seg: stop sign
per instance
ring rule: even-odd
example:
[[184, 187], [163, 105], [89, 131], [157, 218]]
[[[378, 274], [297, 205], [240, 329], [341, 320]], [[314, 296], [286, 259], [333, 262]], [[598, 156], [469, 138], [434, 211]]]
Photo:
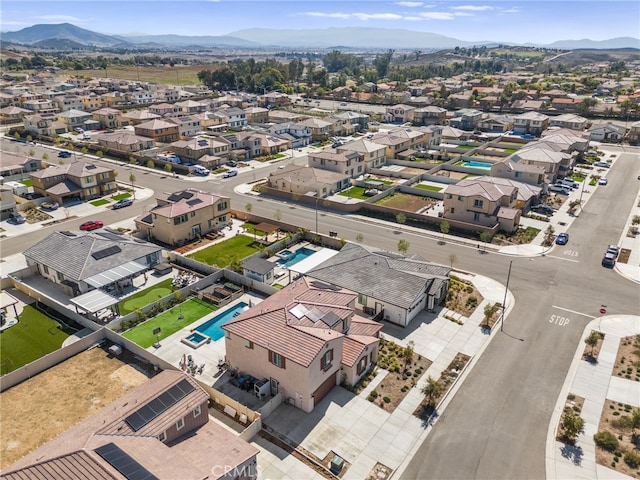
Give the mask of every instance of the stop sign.
[[604, 314], [602, 315], [606, 314], [606, 310], [607, 309], [601, 308], [599, 312], [601, 313], [599, 314]]

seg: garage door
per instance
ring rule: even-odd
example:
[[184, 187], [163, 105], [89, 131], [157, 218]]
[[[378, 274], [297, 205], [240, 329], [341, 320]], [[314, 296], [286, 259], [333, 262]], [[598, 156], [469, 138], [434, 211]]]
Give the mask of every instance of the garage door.
[[313, 394], [314, 400], [314, 406], [318, 405], [321, 400], [335, 387], [336, 383], [336, 374], [333, 374], [326, 379], [316, 390]]

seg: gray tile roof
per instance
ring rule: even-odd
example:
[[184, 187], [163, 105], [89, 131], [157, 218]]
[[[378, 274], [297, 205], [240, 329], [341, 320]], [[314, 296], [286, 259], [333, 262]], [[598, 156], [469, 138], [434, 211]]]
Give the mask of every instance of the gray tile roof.
[[[137, 260], [155, 252], [161, 251], [161, 247], [150, 243], [131, 239], [123, 236], [106, 232], [55, 232], [23, 252], [26, 258], [64, 274], [65, 279], [79, 281], [131, 261]], [[115, 246], [119, 247], [120, 251], [100, 259], [95, 259], [91, 254]]]
[[245, 259], [242, 264], [243, 268], [261, 275], [263, 275], [267, 273], [275, 268], [275, 263], [267, 260], [263, 258], [256, 256], [252, 256]]
[[359, 245], [349, 243], [336, 255], [307, 273], [308, 276], [372, 297], [403, 308], [408, 308], [415, 303], [416, 299], [425, 292], [436, 278], [447, 278], [451, 269], [445, 266], [398, 256], [396, 258], [379, 252], [370, 251]]

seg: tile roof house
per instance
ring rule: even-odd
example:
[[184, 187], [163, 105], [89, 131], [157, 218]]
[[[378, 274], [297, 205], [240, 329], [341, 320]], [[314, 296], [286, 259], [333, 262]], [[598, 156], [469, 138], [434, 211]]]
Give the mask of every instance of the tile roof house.
[[432, 105], [418, 108], [414, 111], [414, 117], [413, 121], [414, 125], [441, 125], [445, 123], [447, 110], [443, 108], [436, 106], [430, 106]]
[[224, 325], [226, 357], [231, 365], [256, 377], [270, 380], [271, 393], [283, 392], [289, 403], [310, 413], [333, 387], [342, 382], [354, 384], [377, 362], [380, 324], [359, 316], [355, 309], [357, 294], [313, 279], [303, 277], [228, 322]]
[[231, 210], [230, 199], [223, 196], [190, 188], [178, 192], [161, 194], [156, 197], [157, 205], [148, 212], [134, 219], [137, 229], [145, 233], [148, 239], [158, 241], [168, 245], [180, 245], [215, 231], [219, 231], [229, 224]]
[[165, 370], [96, 413], [11, 465], [3, 473], [2, 480], [55, 480], [186, 479], [211, 480], [237, 478], [252, 480], [257, 478], [256, 448], [216, 423], [209, 421], [208, 408], [209, 395], [191, 378], [182, 372]]
[[418, 256], [407, 257], [397, 254], [368, 248], [357, 244], [347, 243], [337, 254], [305, 274], [309, 277], [341, 287], [350, 289], [358, 293], [357, 307], [371, 315], [380, 315], [385, 320], [406, 327], [415, 316], [424, 310], [433, 311], [445, 298], [448, 288], [450, 268], [432, 263]]
[[595, 126], [589, 129], [590, 137], [592, 141], [604, 142], [611, 143], [618, 143], [622, 141], [626, 132], [624, 127], [622, 127], [609, 123], [608, 124]]
[[121, 121], [123, 125], [133, 125], [133, 126], [150, 121], [151, 120], [160, 118], [160, 116], [156, 114], [152, 113], [147, 110], [133, 110], [126, 113], [122, 114]]
[[550, 118], [550, 127], [558, 127], [581, 131], [583, 131], [587, 128], [590, 123], [588, 119], [571, 113], [567, 113]]
[[289, 164], [282, 169], [279, 169], [269, 174], [267, 181], [269, 187], [283, 192], [287, 192], [296, 195], [314, 195], [320, 197], [324, 197], [336, 191], [340, 191], [350, 186], [350, 177], [344, 174], [320, 169]]
[[542, 185], [538, 186], [507, 178], [503, 178], [491, 176], [482, 176], [474, 178], [476, 181], [505, 186], [514, 186], [517, 190], [517, 196], [515, 204], [515, 208], [524, 211], [528, 210], [531, 205], [540, 203], [540, 199], [543, 189]]
[[21, 154], [7, 152], [3, 152], [0, 156], [0, 176], [6, 177], [15, 174], [40, 170], [42, 167], [42, 160], [34, 158]]
[[310, 152], [308, 156], [308, 166], [314, 168], [332, 171], [354, 178], [363, 174], [365, 170], [364, 155], [360, 152], [348, 151], [334, 152], [325, 151], [315, 152]]
[[527, 112], [513, 116], [514, 122], [514, 131], [519, 134], [529, 134], [539, 136], [542, 132], [548, 128], [550, 119], [548, 116], [537, 112]]
[[[23, 252], [28, 265], [34, 267], [42, 277], [57, 284], [71, 297], [93, 290], [100, 281], [100, 275], [124, 265], [132, 266], [131, 275], [138, 275], [162, 260], [162, 249], [156, 245], [131, 239], [127, 237], [105, 231], [95, 231], [93, 232], [54, 232]], [[106, 286], [130, 275], [124, 275], [118, 279], [104, 285]]]
[[322, 141], [326, 139], [332, 132], [332, 122], [317, 118], [314, 117], [298, 122], [302, 125], [311, 129], [312, 140], [317, 141]]
[[538, 165], [533, 165], [515, 162], [509, 159], [505, 159], [491, 165], [490, 173], [492, 177], [496, 177], [514, 180], [531, 185], [538, 186], [542, 186], [545, 181], [545, 167]]
[[631, 145], [636, 145], [640, 144], [640, 121], [636, 121], [630, 125], [630, 130], [628, 136], [628, 140]]
[[426, 148], [430, 143], [430, 139], [433, 134], [433, 127], [400, 127], [385, 133], [379, 133], [374, 135], [370, 140], [374, 143], [386, 146], [386, 150], [385, 154], [387, 159], [394, 159], [398, 157], [398, 154], [407, 150], [423, 147]]
[[468, 223], [492, 227], [499, 223], [499, 229], [510, 233], [517, 230], [521, 213], [516, 207], [518, 188], [511, 184], [501, 185], [483, 179], [486, 177], [476, 177], [463, 180], [455, 184], [447, 186], [443, 193], [444, 197], [444, 208], [443, 215], [445, 219], [450, 219]]
[[171, 146], [180, 158], [192, 161], [197, 161], [206, 155], [219, 158], [216, 167], [227, 160], [230, 154], [231, 148], [230, 142], [223, 137], [197, 136], [199, 137], [186, 140], [180, 140], [171, 144]]
[[506, 158], [515, 162], [530, 165], [536, 165], [544, 167], [546, 176], [545, 182], [549, 183], [553, 183], [560, 174], [562, 170], [567, 170], [572, 165], [572, 155], [564, 152], [565, 147], [561, 144], [559, 144], [549, 141], [537, 141], [528, 144], [516, 152]]
[[300, 148], [306, 146], [310, 143], [312, 136], [310, 127], [298, 123], [286, 122], [284, 123], [280, 123], [273, 125], [269, 128], [270, 133], [277, 135], [282, 138], [289, 140], [291, 143], [293, 148]]
[[31, 115], [25, 115], [23, 118], [23, 122], [26, 132], [33, 133], [40, 135], [53, 136], [65, 133], [67, 133], [67, 125], [57, 119], [57, 115], [54, 113], [39, 113]]
[[149, 121], [137, 124], [134, 127], [135, 134], [141, 136], [151, 138], [155, 141], [161, 143], [170, 143], [179, 139], [179, 126], [168, 120], [154, 119]]
[[92, 119], [100, 123], [100, 127], [104, 129], [113, 129], [118, 128], [121, 124], [121, 118], [123, 114], [120, 110], [111, 108], [105, 107], [92, 112]]
[[73, 162], [69, 164], [48, 166], [48, 168], [36, 171], [30, 173], [34, 193], [48, 197], [62, 205], [69, 201], [88, 200], [117, 192], [117, 186], [113, 169], [90, 163], [78, 162]]
[[16, 211], [16, 205], [15, 198], [13, 193], [13, 189], [9, 186], [5, 185], [0, 185], [0, 220], [4, 220], [8, 219], [10, 214]]
[[346, 152], [358, 152], [364, 156], [364, 171], [368, 172], [375, 168], [379, 168], [386, 163], [386, 146], [373, 142], [364, 138], [359, 138], [361, 139], [354, 140], [336, 148], [337, 153]]
[[412, 122], [414, 117], [414, 113], [416, 108], [412, 106], [401, 104], [390, 106], [385, 107], [384, 121], [391, 123], [399, 123]]

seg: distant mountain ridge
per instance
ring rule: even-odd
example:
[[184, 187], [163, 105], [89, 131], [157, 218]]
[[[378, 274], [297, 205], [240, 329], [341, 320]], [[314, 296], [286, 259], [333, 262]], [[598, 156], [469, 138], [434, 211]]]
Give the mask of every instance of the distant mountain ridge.
[[[265, 48], [269, 47], [292, 48], [314, 48], [325, 49], [340, 45], [346, 48], [377, 49], [430, 49], [435, 50], [474, 46], [518, 45], [511, 42], [489, 41], [465, 41], [439, 34], [401, 29], [335, 27], [322, 29], [281, 29], [253, 28], [240, 30], [221, 36], [190, 36], [169, 34], [165, 35], [107, 35], [84, 29], [68, 23], [61, 24], [38, 24], [18, 31], [2, 33], [2, 41], [31, 45], [42, 44], [63, 44], [62, 39], [86, 46], [121, 47], [141, 45], [158, 45], [158, 48], [167, 47], [177, 47], [195, 49], [200, 46], [206, 47]], [[611, 39], [598, 41], [588, 39], [576, 40], [560, 40], [547, 45], [527, 43], [521, 46], [529, 46], [564, 49], [599, 49], [640, 48], [640, 39], [631, 37], [620, 37]]]

